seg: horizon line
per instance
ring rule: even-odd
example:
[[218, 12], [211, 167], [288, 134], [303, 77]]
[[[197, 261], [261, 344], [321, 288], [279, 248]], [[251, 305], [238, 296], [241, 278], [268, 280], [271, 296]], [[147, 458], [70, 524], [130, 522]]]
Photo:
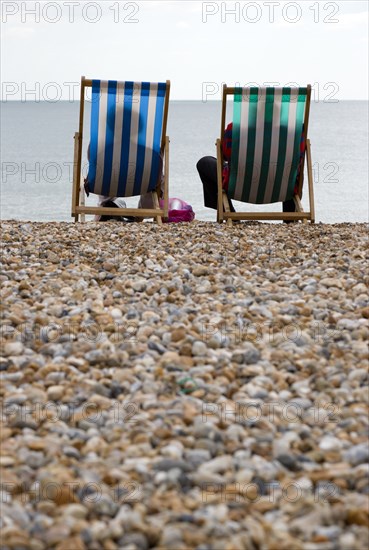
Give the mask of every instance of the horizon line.
[[[80, 103], [80, 98], [71, 100], [67, 99], [50, 100], [44, 99], [34, 100], [12, 99], [4, 99], [6, 100], [0, 98], [0, 104], [13, 103], [49, 103], [54, 104], [63, 102], [64, 103]], [[344, 101], [356, 101], [369, 102], [369, 97], [361, 99], [355, 98], [346, 98], [338, 99], [334, 101], [326, 101], [322, 100], [314, 101], [312, 98], [312, 103], [338, 103]], [[170, 102], [178, 101], [185, 102], [200, 102], [204, 103], [215, 102], [221, 102], [223, 98], [215, 99], [208, 99], [204, 100], [200, 98], [201, 99], [170, 99]]]

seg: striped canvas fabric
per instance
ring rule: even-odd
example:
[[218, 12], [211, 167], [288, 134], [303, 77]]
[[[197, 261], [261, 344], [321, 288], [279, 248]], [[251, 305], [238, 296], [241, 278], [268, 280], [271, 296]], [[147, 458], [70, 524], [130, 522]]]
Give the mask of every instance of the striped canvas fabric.
[[264, 204], [289, 200], [293, 197], [300, 156], [300, 143], [304, 120], [307, 92], [307, 88], [292, 88], [253, 87], [249, 88], [236, 88], [234, 97], [233, 112], [232, 147], [228, 194], [230, 198], [253, 204]]
[[155, 190], [161, 175], [162, 161], [160, 153], [165, 96], [167, 87], [165, 83], [127, 82], [92, 80], [90, 146], [90, 158], [87, 185], [89, 192], [112, 197], [126, 197], [138, 195]]

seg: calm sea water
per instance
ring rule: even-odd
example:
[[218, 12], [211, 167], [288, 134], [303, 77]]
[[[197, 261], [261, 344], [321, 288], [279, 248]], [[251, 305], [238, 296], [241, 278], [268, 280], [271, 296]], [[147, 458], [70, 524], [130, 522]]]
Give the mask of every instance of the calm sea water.
[[[52, 103], [45, 102], [35, 103], [8, 102], [1, 105], [1, 219], [16, 219], [38, 221], [70, 221], [73, 153], [73, 135], [78, 128], [79, 104], [66, 102]], [[315, 186], [316, 220], [324, 222], [368, 222], [368, 103], [361, 101], [342, 101], [337, 103], [312, 103], [309, 133], [312, 145]], [[196, 170], [196, 161], [204, 155], [215, 155], [215, 141], [219, 134], [221, 102], [198, 102], [172, 101], [169, 109], [168, 134], [170, 138], [170, 196], [182, 198], [192, 205], [197, 219], [215, 221], [215, 211], [203, 207], [202, 186]], [[260, 207], [235, 203], [236, 209], [258, 211]], [[89, 122], [86, 112], [84, 147], [87, 147]], [[280, 209], [279, 205], [270, 205], [267, 210]], [[136, 207], [137, 197], [127, 202]], [[87, 205], [96, 203], [94, 196], [88, 200]], [[307, 206], [307, 189], [302, 203]]]

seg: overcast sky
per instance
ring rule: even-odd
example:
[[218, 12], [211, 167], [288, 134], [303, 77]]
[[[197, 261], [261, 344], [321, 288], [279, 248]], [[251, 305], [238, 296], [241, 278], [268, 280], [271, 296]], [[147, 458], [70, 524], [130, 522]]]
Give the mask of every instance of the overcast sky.
[[30, 90], [36, 90], [37, 99], [69, 99], [73, 90], [78, 98], [78, 83], [82, 74], [88, 77], [117, 80], [158, 81], [170, 79], [172, 83], [171, 99], [220, 99], [220, 87], [224, 80], [228, 85], [273, 82], [283, 85], [293, 82], [303, 85], [311, 82], [319, 99], [368, 99], [368, 1], [273, 1], [245, 2], [153, 1], [120, 2], [108, 0], [100, 1], [18, 2], [2, 0], [1, 5], [1, 57], [2, 99], [36, 99]]

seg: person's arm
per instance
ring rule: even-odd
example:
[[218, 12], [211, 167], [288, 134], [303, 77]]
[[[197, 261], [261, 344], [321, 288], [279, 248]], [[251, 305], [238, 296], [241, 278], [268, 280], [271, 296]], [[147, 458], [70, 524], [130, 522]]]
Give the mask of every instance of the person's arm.
[[229, 179], [230, 169], [231, 154], [232, 138], [232, 132], [233, 124], [229, 123], [225, 131], [224, 131], [222, 151], [223, 151], [223, 158], [225, 162], [223, 168], [223, 189], [228, 190]]
[[299, 190], [300, 173], [303, 165], [306, 146], [306, 143], [304, 131], [304, 124], [302, 127], [302, 132], [300, 142], [300, 155], [297, 173], [294, 191], [295, 194], [298, 194]]

